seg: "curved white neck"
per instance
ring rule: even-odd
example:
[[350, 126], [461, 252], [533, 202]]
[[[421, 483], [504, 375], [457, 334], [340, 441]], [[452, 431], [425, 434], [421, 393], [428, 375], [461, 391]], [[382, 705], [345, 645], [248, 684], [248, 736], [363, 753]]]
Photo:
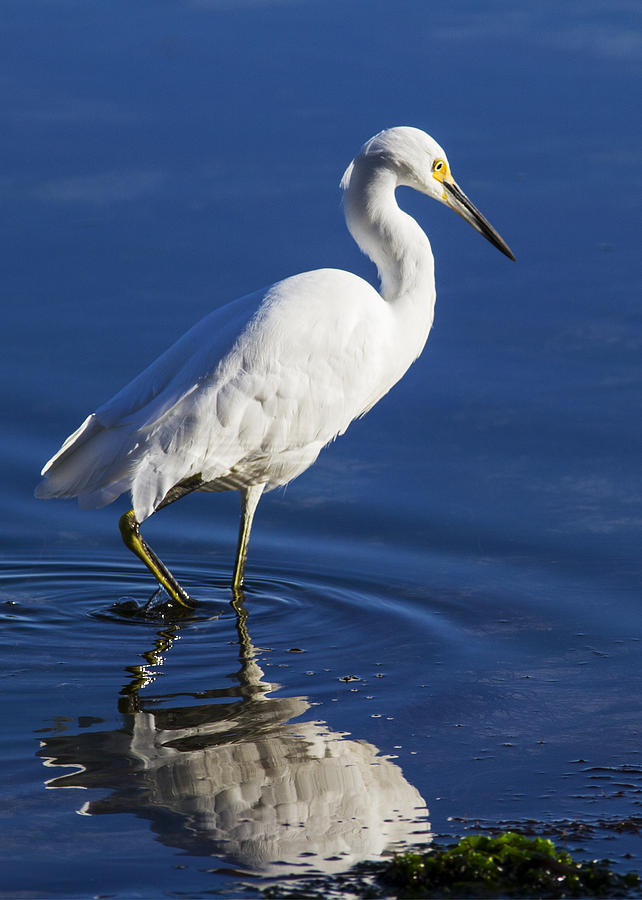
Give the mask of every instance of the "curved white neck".
[[396, 173], [379, 162], [359, 156], [352, 165], [348, 178], [344, 179], [344, 207], [347, 226], [354, 239], [361, 249], [376, 264], [381, 284], [380, 292], [385, 300], [393, 303], [403, 297], [412, 300], [418, 300], [429, 306], [431, 319], [435, 300], [434, 261], [429, 240], [415, 220], [399, 208], [395, 196], [395, 190], [399, 183]]

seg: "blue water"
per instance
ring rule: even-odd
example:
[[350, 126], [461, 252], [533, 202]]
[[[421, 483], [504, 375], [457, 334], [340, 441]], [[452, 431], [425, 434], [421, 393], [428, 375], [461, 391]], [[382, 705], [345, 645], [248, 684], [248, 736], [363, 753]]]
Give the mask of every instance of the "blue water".
[[[1, 896], [72, 897], [242, 896], [291, 873], [340, 870], [404, 844], [502, 823], [526, 825], [626, 868], [642, 869], [639, 835], [620, 824], [641, 812], [642, 497], [640, 412], [642, 321], [639, 239], [641, 24], [635, 2], [419, 3], [207, 0], [90, 4], [64, 0], [5, 0], [0, 35], [0, 251], [3, 291], [0, 570], [3, 694]], [[236, 620], [228, 592], [238, 521], [237, 495], [191, 495], [146, 523], [146, 537], [200, 603], [197, 614], [179, 623], [128, 614], [151, 595], [154, 583], [121, 544], [116, 522], [127, 501], [84, 513], [73, 504], [31, 499], [39, 469], [68, 433], [194, 322], [219, 304], [294, 272], [329, 265], [374, 277], [343, 226], [337, 181], [364, 139], [394, 123], [424, 127], [446, 148], [456, 179], [513, 248], [518, 261], [512, 264], [448, 210], [406, 190], [398, 198], [430, 234], [437, 263], [438, 311], [426, 351], [398, 387], [288, 489], [265, 497], [257, 514], [248, 566], [247, 622]]]

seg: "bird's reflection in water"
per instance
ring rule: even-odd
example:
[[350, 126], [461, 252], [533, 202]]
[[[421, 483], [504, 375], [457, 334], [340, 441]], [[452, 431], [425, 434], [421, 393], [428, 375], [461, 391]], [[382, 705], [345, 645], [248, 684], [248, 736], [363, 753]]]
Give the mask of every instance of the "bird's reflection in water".
[[[280, 686], [266, 682], [248, 633], [246, 608], [236, 602], [241, 667], [227, 687], [173, 695], [142, 693], [154, 679], [147, 666], [130, 668], [132, 679], [123, 690], [119, 705], [125, 721], [122, 728], [112, 731], [50, 736], [38, 751], [48, 765], [76, 768], [46, 782], [49, 788], [81, 787], [109, 790], [108, 797], [87, 802], [80, 811], [90, 815], [124, 812], [147, 818], [161, 841], [195, 855], [213, 855], [242, 870], [273, 876], [344, 870], [357, 861], [376, 858], [386, 850], [430, 840], [426, 805], [417, 790], [406, 781], [399, 767], [370, 744], [334, 733], [321, 721], [291, 722], [311, 708], [305, 697], [270, 696]], [[161, 633], [154, 651], [145, 655], [149, 663], [158, 667], [181, 626], [175, 625]]]

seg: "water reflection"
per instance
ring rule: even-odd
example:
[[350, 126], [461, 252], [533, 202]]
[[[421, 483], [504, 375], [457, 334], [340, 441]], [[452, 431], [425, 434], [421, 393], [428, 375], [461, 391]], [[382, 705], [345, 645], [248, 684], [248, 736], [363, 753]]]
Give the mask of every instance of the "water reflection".
[[118, 730], [54, 735], [43, 741], [39, 754], [48, 766], [74, 768], [45, 782], [49, 788], [97, 788], [109, 791], [103, 799], [90, 800], [78, 811], [91, 815], [126, 812], [148, 819], [161, 842], [195, 855], [215, 855], [238, 868], [268, 875], [340, 871], [361, 860], [376, 858], [388, 848], [429, 840], [428, 810], [418, 791], [406, 781], [399, 767], [390, 759], [380, 756], [375, 746], [334, 733], [323, 721], [293, 721], [311, 708], [306, 697], [271, 696], [281, 686], [266, 681], [248, 632], [246, 610], [237, 604], [240, 667], [225, 687], [171, 695], [142, 692], [155, 681], [151, 668], [160, 666], [181, 626], [177, 623], [160, 634], [154, 650], [144, 655], [149, 665], [132, 667], [118, 704], [124, 723]]

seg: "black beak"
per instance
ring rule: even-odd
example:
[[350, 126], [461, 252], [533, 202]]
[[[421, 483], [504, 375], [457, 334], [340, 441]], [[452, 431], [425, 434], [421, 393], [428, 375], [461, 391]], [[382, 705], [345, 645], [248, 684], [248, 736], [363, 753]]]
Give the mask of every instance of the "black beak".
[[514, 261], [516, 259], [507, 244], [498, 233], [468, 198], [454, 181], [443, 180], [442, 184], [446, 192], [445, 201], [452, 209], [468, 222], [491, 243], [505, 255]]

